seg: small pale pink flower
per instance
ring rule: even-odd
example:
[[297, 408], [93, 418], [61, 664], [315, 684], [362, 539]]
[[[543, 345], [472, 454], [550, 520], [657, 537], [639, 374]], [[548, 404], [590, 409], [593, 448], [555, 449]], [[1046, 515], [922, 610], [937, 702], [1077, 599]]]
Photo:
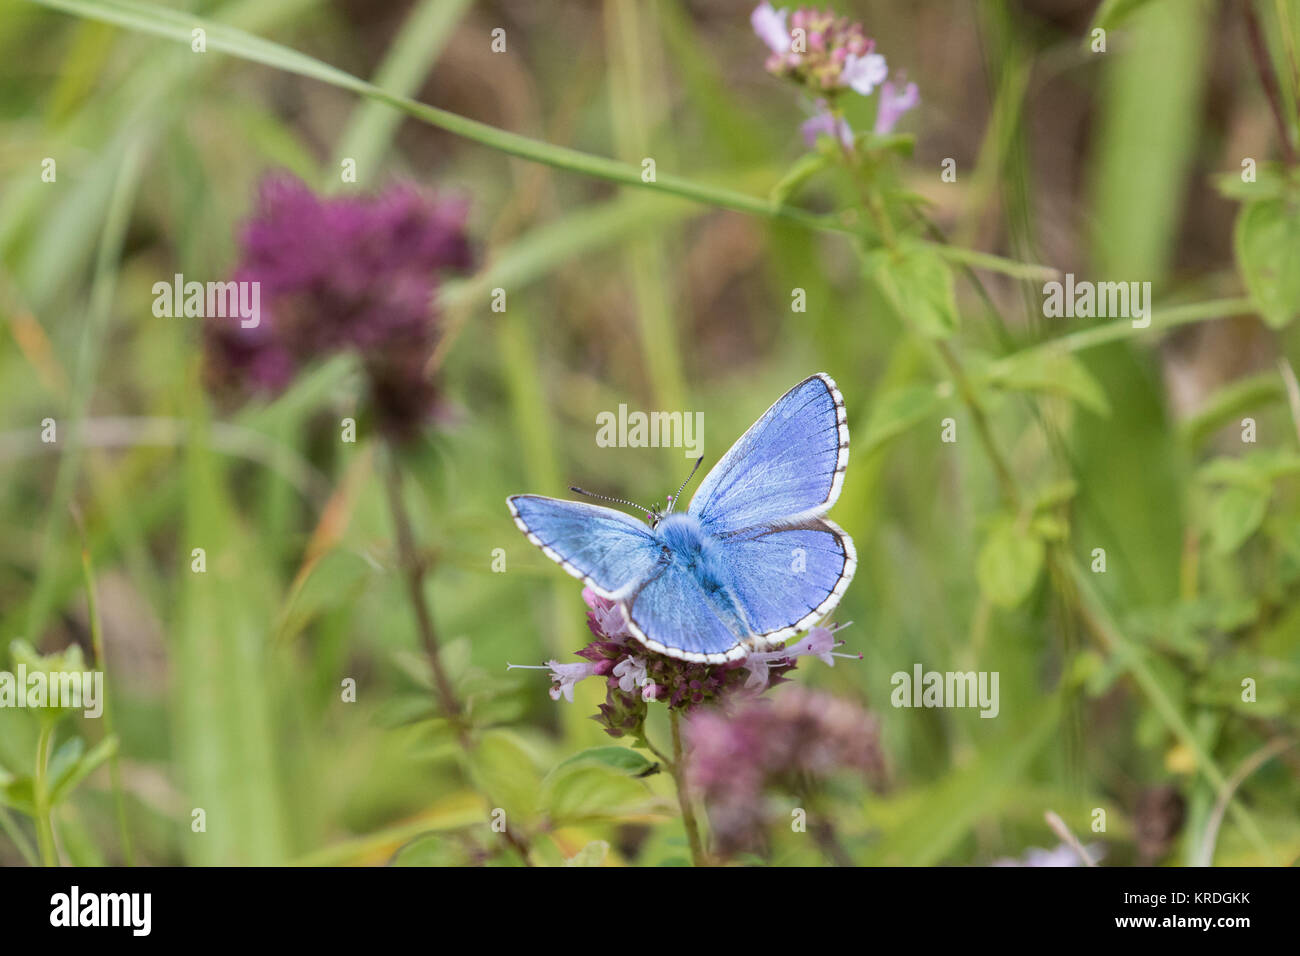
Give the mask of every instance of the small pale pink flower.
[[556, 660], [547, 661], [546, 666], [550, 668], [553, 685], [549, 691], [551, 698], [558, 701], [562, 695], [568, 702], [574, 702], [574, 688], [577, 682], [596, 675], [598, 672], [596, 664], [586, 662], [562, 664]]
[[649, 682], [645, 661], [637, 657], [630, 655], [614, 666], [612, 673], [618, 680], [619, 688], [625, 692], [629, 692]]
[[845, 57], [839, 79], [840, 85], [845, 85], [864, 96], [870, 95], [873, 90], [887, 78], [888, 70], [885, 58], [881, 54], [869, 53], [860, 56], [850, 52]]
[[801, 656], [814, 656], [833, 668], [835, 657], [861, 659], [861, 655], [836, 653], [834, 649], [843, 645], [843, 641], [835, 641], [833, 629], [819, 626], [813, 628], [790, 646], [770, 651], [752, 653], [742, 661], [742, 666], [750, 673], [745, 684], [746, 689], [764, 688], [768, 685], [770, 667], [775, 664], [793, 663]]
[[783, 54], [789, 51], [791, 44], [791, 36], [787, 26], [788, 9], [777, 11], [770, 2], [764, 1], [751, 13], [751, 25], [758, 36], [775, 54]]
[[801, 125], [801, 133], [806, 145], [811, 148], [821, 135], [836, 138], [845, 149], [852, 148], [854, 141], [854, 134], [846, 120], [842, 117], [837, 118], [832, 114], [826, 101], [821, 99], [817, 105], [817, 113]]
[[885, 81], [881, 87], [876, 121], [874, 127], [874, 132], [879, 135], [889, 134], [900, 117], [919, 103], [919, 90], [914, 82], [908, 83], [900, 90], [893, 81]]
[[602, 598], [589, 588], [583, 588], [582, 596], [589, 609], [589, 622], [592, 632], [605, 639], [619, 641], [631, 637], [622, 605]]

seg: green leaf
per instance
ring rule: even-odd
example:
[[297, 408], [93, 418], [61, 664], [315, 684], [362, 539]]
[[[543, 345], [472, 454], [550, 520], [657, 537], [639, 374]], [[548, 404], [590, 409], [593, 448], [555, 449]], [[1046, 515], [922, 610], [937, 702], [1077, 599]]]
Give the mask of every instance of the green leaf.
[[1249, 485], [1268, 484], [1280, 478], [1300, 473], [1300, 455], [1280, 450], [1262, 449], [1240, 457], [1219, 457], [1202, 466], [1197, 474], [1199, 480], [1208, 484], [1234, 484]]
[[1241, 170], [1216, 175], [1213, 179], [1216, 190], [1226, 198], [1242, 202], [1282, 197], [1288, 183], [1280, 164], [1260, 161], [1255, 169], [1256, 177], [1254, 182], [1243, 181]]
[[1031, 529], [1034, 535], [1044, 541], [1050, 541], [1057, 542], [1065, 540], [1069, 534], [1069, 526], [1067, 522], [1057, 516], [1044, 514], [1034, 518], [1031, 523]]
[[877, 253], [867, 257], [868, 271], [894, 305], [900, 317], [914, 329], [929, 338], [948, 339], [958, 330], [959, 322], [952, 271], [942, 257], [930, 246], [915, 242], [901, 244], [893, 253]]
[[542, 782], [542, 804], [553, 822], [560, 824], [596, 819], [606, 819], [646, 810], [654, 804], [654, 798], [640, 778], [655, 765], [636, 751], [619, 746], [605, 746], [582, 751], [558, 765]]
[[58, 746], [49, 760], [46, 774], [50, 791], [53, 792], [74, 770], [85, 750], [85, 741], [79, 737], [72, 737]]
[[1138, 9], [1145, 5], [1150, 0], [1104, 0], [1095, 14], [1085, 42], [1090, 42], [1092, 29], [1100, 29], [1110, 30], [1119, 26]]
[[990, 602], [998, 607], [1012, 608], [1020, 604], [1028, 595], [1036, 582], [1044, 562], [1044, 546], [1042, 541], [1010, 516], [1002, 516], [994, 522], [977, 557], [976, 572], [981, 591]]
[[1017, 354], [999, 365], [994, 383], [1006, 389], [1062, 395], [1103, 417], [1109, 417], [1110, 406], [1102, 387], [1082, 363], [1070, 353], [1061, 351], [1031, 351]]
[[771, 201], [778, 205], [786, 203], [806, 182], [829, 165], [831, 159], [826, 152], [819, 150], [802, 155], [790, 168], [773, 188], [770, 194]]
[[1272, 327], [1279, 328], [1290, 322], [1300, 310], [1300, 210], [1295, 203], [1282, 199], [1264, 199], [1251, 202], [1243, 207], [1237, 219], [1234, 242], [1237, 262], [1245, 284], [1258, 307], [1262, 318]]
[[654, 766], [652, 762], [638, 751], [627, 747], [611, 745], [591, 748], [573, 755], [556, 766], [549, 776], [554, 776], [565, 770], [583, 766], [599, 766], [631, 776], [642, 776]]
[[1072, 479], [1063, 479], [1051, 483], [1039, 490], [1035, 495], [1034, 506], [1035, 510], [1046, 510], [1066, 504], [1074, 498], [1078, 491], [1078, 483]]
[[611, 819], [646, 812], [657, 803], [642, 781], [599, 768], [587, 767], [565, 772], [555, 777], [544, 791], [543, 806], [553, 822], [558, 825], [594, 820]]
[[17, 810], [31, 817], [36, 816], [34, 793], [34, 784], [32, 778], [28, 776], [15, 777], [0, 773], [0, 804]]
[[876, 152], [891, 151], [903, 157], [909, 157], [913, 154], [915, 143], [915, 135], [908, 133], [893, 133], [881, 135], [868, 131], [859, 135], [857, 139], [859, 147], [865, 150]]
[[1202, 400], [1196, 411], [1181, 423], [1179, 430], [1189, 443], [1197, 445], [1230, 422], [1238, 425], [1244, 415], [1256, 409], [1261, 409], [1274, 402], [1286, 402], [1285, 385], [1274, 369], [1232, 381], [1214, 391]]
[[75, 750], [77, 757], [70, 765], [62, 769], [58, 775], [53, 772], [55, 762], [59, 760], [58, 753], [51, 763], [50, 805], [57, 807], [86, 777], [115, 754], [117, 750], [118, 742], [116, 737], [107, 737], [82, 757], [83, 742], [78, 737], [58, 749], [61, 754], [70, 744], [77, 743]]
[[533, 748], [525, 738], [505, 728], [496, 728], [483, 733], [470, 758], [474, 781], [480, 791], [490, 795], [497, 805], [505, 810], [509, 820], [533, 820], [537, 807], [537, 797], [543, 783]]
[[1221, 555], [1230, 554], [1239, 548], [1261, 525], [1266, 514], [1271, 494], [1271, 486], [1261, 482], [1252, 484], [1230, 484], [1212, 494], [1208, 503], [1205, 521], [1214, 550]]

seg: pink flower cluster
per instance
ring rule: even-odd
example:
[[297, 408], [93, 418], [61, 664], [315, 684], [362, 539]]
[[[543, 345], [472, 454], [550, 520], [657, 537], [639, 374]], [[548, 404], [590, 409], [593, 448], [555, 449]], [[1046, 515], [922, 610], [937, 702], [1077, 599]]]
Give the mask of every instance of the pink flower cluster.
[[686, 728], [688, 779], [707, 804], [717, 850], [725, 856], [756, 845], [769, 814], [763, 796], [770, 788], [794, 791], [843, 771], [855, 773], [877, 786], [885, 779], [885, 769], [876, 719], [852, 702], [793, 685], [770, 699], [752, 700], [731, 714], [710, 710], [693, 714]]
[[862, 25], [827, 10], [807, 8], [777, 10], [766, 0], [751, 13], [751, 27], [771, 51], [766, 62], [767, 71], [796, 83], [815, 98], [815, 113], [800, 129], [809, 147], [823, 134], [838, 139], [847, 150], [854, 145], [854, 133], [835, 105], [835, 98], [846, 89], [866, 97], [881, 89], [874, 130], [879, 135], [889, 134], [900, 117], [919, 103], [917, 84], [890, 81], [885, 57], [875, 52], [875, 41], [866, 36]]
[[576, 654], [584, 660], [565, 664], [553, 659], [545, 665], [551, 677], [550, 697], [573, 702], [576, 683], [592, 677], [606, 678], [606, 698], [596, 718], [611, 736], [638, 735], [644, 722], [649, 702], [657, 701], [687, 712], [706, 704], [725, 704], [749, 699], [782, 682], [800, 657], [813, 656], [833, 667], [835, 657], [861, 657], [834, 651], [841, 644], [828, 627], [814, 627], [790, 646], [768, 651], [755, 651], [742, 659], [722, 664], [707, 664], [680, 660], [651, 652], [638, 642], [629, 631], [622, 607], [584, 588], [583, 597], [588, 606], [588, 625], [595, 639]]

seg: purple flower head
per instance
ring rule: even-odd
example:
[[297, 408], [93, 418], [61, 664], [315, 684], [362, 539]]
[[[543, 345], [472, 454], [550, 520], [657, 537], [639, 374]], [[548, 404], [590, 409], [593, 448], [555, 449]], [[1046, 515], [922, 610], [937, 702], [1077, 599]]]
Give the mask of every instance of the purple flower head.
[[708, 709], [692, 715], [686, 727], [688, 779], [705, 800], [719, 852], [726, 856], [757, 843], [768, 815], [763, 796], [768, 789], [789, 790], [808, 780], [822, 780], [845, 770], [859, 775], [878, 787], [886, 775], [876, 719], [853, 703], [795, 685], [770, 699], [756, 697], [730, 714]]
[[373, 407], [381, 425], [392, 434], [409, 437], [433, 410], [437, 393], [423, 371], [440, 332], [435, 300], [442, 271], [467, 269], [471, 259], [465, 233], [466, 203], [435, 197], [413, 187], [396, 186], [374, 196], [319, 197], [297, 179], [280, 175], [262, 181], [256, 214], [244, 226], [239, 239], [241, 254], [233, 279], [260, 284], [261, 322], [250, 329], [226, 320], [210, 320], [206, 328], [209, 379], [214, 386], [278, 394], [308, 363], [340, 351], [357, 352], [367, 373]]
[[553, 683], [550, 696], [574, 701], [573, 685], [589, 677], [606, 678], [606, 699], [595, 718], [611, 736], [641, 735], [650, 702], [658, 702], [685, 713], [707, 705], [733, 706], [786, 681], [786, 674], [793, 670], [799, 657], [814, 654], [828, 661], [836, 644], [827, 628], [816, 628], [791, 647], [751, 654], [748, 658], [717, 664], [690, 662], [651, 652], [631, 635], [622, 606], [584, 588], [583, 598], [588, 607], [587, 621], [594, 639], [575, 654], [586, 663], [559, 664], [555, 660], [535, 669], [550, 670]]
[[894, 126], [900, 117], [919, 103], [919, 92], [915, 82], [909, 82], [900, 91], [893, 81], [886, 81], [881, 88], [877, 115], [873, 132], [879, 135], [886, 135], [892, 132]]

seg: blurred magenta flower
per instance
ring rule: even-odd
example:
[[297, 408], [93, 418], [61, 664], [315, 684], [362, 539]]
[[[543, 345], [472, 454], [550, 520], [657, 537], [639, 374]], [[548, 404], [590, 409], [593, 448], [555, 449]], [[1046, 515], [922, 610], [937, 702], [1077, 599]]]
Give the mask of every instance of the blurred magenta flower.
[[919, 93], [915, 82], [908, 82], [900, 91], [893, 81], [886, 81], [881, 88], [877, 115], [873, 131], [879, 135], [889, 134], [900, 117], [919, 103]]
[[278, 394], [308, 363], [338, 351], [355, 351], [366, 369], [373, 409], [382, 428], [391, 435], [409, 438], [433, 411], [437, 392], [424, 370], [440, 331], [435, 301], [441, 272], [468, 269], [471, 255], [464, 228], [468, 205], [461, 201], [444, 199], [410, 186], [397, 186], [373, 196], [320, 197], [291, 175], [273, 175], [260, 184], [256, 214], [244, 225], [239, 241], [241, 256], [233, 277], [237, 282], [259, 282], [264, 312], [259, 326], [244, 329], [239, 323], [209, 322], [206, 327], [207, 373], [213, 387]]
[[708, 808], [716, 848], [723, 857], [757, 845], [769, 817], [764, 795], [771, 789], [802, 794], [810, 781], [820, 781], [842, 771], [857, 774], [878, 788], [886, 778], [877, 720], [852, 702], [793, 685], [770, 698], [753, 699], [729, 714], [711, 709], [692, 714], [685, 728], [687, 775], [694, 791], [702, 796]]

